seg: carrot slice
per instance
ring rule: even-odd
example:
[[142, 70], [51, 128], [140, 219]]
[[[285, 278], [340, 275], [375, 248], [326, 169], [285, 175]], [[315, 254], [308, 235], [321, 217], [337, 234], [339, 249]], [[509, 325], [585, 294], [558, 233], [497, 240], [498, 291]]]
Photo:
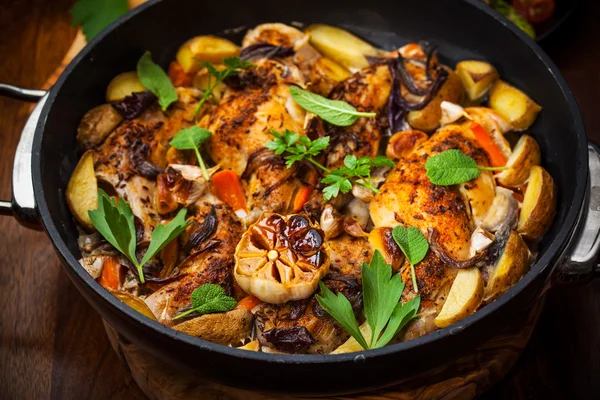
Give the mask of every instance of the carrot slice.
[[490, 161], [492, 167], [502, 167], [506, 166], [508, 159], [493, 141], [487, 131], [479, 124], [474, 122], [469, 126], [479, 144], [488, 154]]
[[120, 270], [121, 266], [113, 257], [105, 256], [103, 260], [103, 265], [101, 274], [97, 281], [105, 288], [107, 289], [118, 290], [120, 283]]
[[246, 211], [246, 200], [242, 186], [236, 173], [231, 170], [224, 170], [214, 174], [212, 177], [212, 182], [216, 196], [222, 201], [226, 203], [233, 208], [234, 211], [241, 210]]
[[185, 72], [181, 66], [178, 61], [172, 61], [169, 66], [168, 75], [172, 82], [175, 87], [179, 87], [182, 86], [187, 87], [192, 86], [193, 82], [193, 76]]
[[262, 301], [256, 297], [252, 295], [249, 295], [240, 300], [237, 305], [236, 308], [242, 308], [246, 309], [250, 311], [255, 308], [258, 304], [262, 303]]
[[303, 186], [299, 188], [294, 198], [293, 207], [293, 212], [297, 212], [301, 211], [303, 206], [308, 200], [313, 190], [313, 186], [309, 186]]

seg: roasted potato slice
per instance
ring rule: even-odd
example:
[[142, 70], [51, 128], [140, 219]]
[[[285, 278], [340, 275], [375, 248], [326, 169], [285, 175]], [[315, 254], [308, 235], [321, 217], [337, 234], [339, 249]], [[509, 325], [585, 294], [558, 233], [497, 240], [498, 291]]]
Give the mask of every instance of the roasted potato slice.
[[541, 161], [541, 153], [538, 143], [530, 135], [521, 136], [508, 160], [507, 165], [508, 169], [503, 171], [496, 176], [497, 181], [502, 185], [508, 187], [517, 187], [525, 184], [530, 174], [531, 168], [535, 165], [540, 165]]
[[369, 64], [365, 56], [378, 56], [381, 52], [363, 40], [343, 29], [327, 25], [319, 24], [314, 24], [306, 28], [306, 32], [310, 35], [310, 44], [325, 56], [353, 72], [368, 66]]
[[553, 179], [550, 175], [543, 167], [535, 165], [531, 169], [527, 188], [525, 193], [517, 228], [517, 232], [530, 239], [536, 239], [542, 237], [547, 231], [552, 223], [556, 210], [556, 188]]
[[[331, 354], [340, 354], [345, 353], [356, 352], [366, 350], [351, 336], [347, 341], [334, 350]], [[365, 321], [359, 328], [363, 336], [366, 340], [368, 345], [371, 339], [372, 331], [368, 323]]]
[[120, 101], [133, 93], [142, 92], [147, 90], [143, 85], [135, 71], [131, 71], [129, 72], [125, 72], [118, 75], [111, 80], [107, 88], [106, 95], [106, 102], [115, 102]]
[[500, 256], [496, 264], [491, 270], [485, 289], [484, 296], [484, 301], [488, 303], [496, 299], [508, 290], [513, 285], [520, 280], [523, 275], [528, 271], [532, 260], [530, 251], [520, 235], [512, 231]]
[[87, 229], [91, 230], [94, 229], [93, 225], [87, 211], [97, 209], [98, 197], [98, 185], [94, 168], [93, 151], [89, 150], [82, 156], [74, 170], [68, 183], [65, 195], [69, 207], [76, 220]]
[[416, 130], [409, 130], [395, 133], [389, 140], [386, 150], [386, 156], [391, 159], [396, 161], [408, 156], [418, 147], [428, 139], [428, 135], [422, 131]]
[[509, 121], [516, 130], [526, 130], [533, 124], [542, 108], [524, 93], [520, 90], [503, 81], [500, 80], [495, 83], [490, 92], [490, 96], [489, 103], [491, 108], [495, 110]]
[[123, 119], [122, 115], [109, 104], [103, 104], [93, 108], [84, 115], [78, 127], [76, 139], [77, 145], [80, 150], [88, 150], [97, 146], [102, 143], [107, 136], [118, 126]]
[[197, 61], [206, 61], [216, 65], [222, 63], [225, 58], [239, 55], [240, 51], [238, 46], [226, 39], [207, 35], [209, 36], [197, 36], [187, 41], [179, 47], [176, 57], [184, 72], [188, 73], [200, 70], [202, 66]]
[[339, 82], [349, 77], [350, 73], [347, 69], [334, 61], [326, 57], [321, 57], [312, 65], [310, 73], [310, 79], [312, 83], [311, 90], [326, 97], [336, 85]]
[[407, 120], [410, 125], [415, 129], [430, 133], [440, 126], [442, 113], [441, 106], [442, 101], [447, 101], [453, 103], [460, 104], [463, 94], [463, 87], [460, 79], [454, 71], [447, 68], [449, 75], [446, 81], [426, 107], [421, 110], [415, 111], [408, 113]]
[[132, 295], [127, 292], [110, 290], [111, 294], [112, 294], [122, 302], [140, 313], [145, 316], [153, 320], [156, 320], [156, 318], [144, 301], [137, 297]]
[[434, 321], [435, 325], [441, 328], [449, 326], [472, 314], [480, 304], [484, 294], [484, 281], [478, 268], [460, 269], [459, 270], [452, 285], [441, 311]]
[[252, 341], [243, 346], [237, 348], [240, 349], [251, 351], [255, 351], [256, 352], [260, 351], [260, 341], [257, 339], [256, 339]]
[[499, 75], [495, 68], [490, 64], [486, 62], [473, 60], [464, 60], [466, 61], [459, 62], [456, 67], [456, 72], [460, 78], [467, 94], [471, 101], [475, 101], [483, 97], [489, 90], [493, 84], [499, 77]]
[[393, 270], [397, 272], [404, 261], [404, 256], [399, 247], [393, 238], [392, 233], [392, 228], [385, 227], [381, 227], [372, 230], [368, 236], [369, 242], [374, 250], [379, 250], [387, 264], [391, 265]]
[[251, 335], [253, 315], [249, 310], [239, 308], [223, 313], [207, 314], [194, 318], [173, 326], [172, 328], [180, 332], [206, 340], [225, 345], [238, 345]]

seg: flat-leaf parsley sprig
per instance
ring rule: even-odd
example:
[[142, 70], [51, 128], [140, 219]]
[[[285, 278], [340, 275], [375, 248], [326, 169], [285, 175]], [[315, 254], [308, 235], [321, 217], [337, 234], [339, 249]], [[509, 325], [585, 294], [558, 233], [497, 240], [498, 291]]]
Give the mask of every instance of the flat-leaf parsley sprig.
[[225, 68], [219, 71], [214, 65], [209, 62], [199, 60], [198, 62], [208, 70], [209, 75], [215, 78], [214, 82], [209, 82], [208, 88], [204, 91], [203, 95], [196, 108], [194, 113], [197, 115], [206, 101], [212, 96], [214, 90], [227, 78], [236, 74], [245, 69], [255, 66], [253, 63], [243, 60], [238, 57], [227, 57], [223, 61]]
[[372, 184], [371, 175], [372, 170], [377, 167], [394, 167], [394, 162], [383, 156], [378, 156], [374, 158], [366, 157], [358, 158], [354, 155], [347, 155], [344, 159], [344, 166], [333, 170], [325, 167], [314, 158], [329, 146], [329, 137], [327, 136], [313, 140], [288, 130], [280, 133], [272, 129], [269, 133], [276, 138], [266, 143], [265, 146], [279, 156], [285, 153], [286, 167], [291, 168], [295, 162], [305, 160], [320, 168], [325, 174], [322, 182], [328, 185], [323, 190], [325, 201], [338, 196], [340, 192], [344, 194], [350, 192], [354, 183], [379, 193], [378, 189]]
[[457, 149], [451, 149], [435, 155], [426, 160], [425, 167], [427, 171], [427, 176], [433, 184], [441, 186], [449, 186], [462, 183], [467, 182], [480, 176], [480, 171], [499, 171], [506, 170], [506, 167], [479, 167], [474, 160]]
[[194, 150], [199, 164], [201, 168], [204, 177], [207, 182], [209, 181], [208, 173], [204, 162], [199, 151], [199, 147], [207, 140], [211, 137], [211, 133], [209, 130], [195, 126], [180, 130], [169, 143], [174, 148], [182, 150]]
[[320, 281], [321, 294], [315, 296], [321, 306], [326, 311], [347, 330], [354, 339], [365, 349], [381, 348], [390, 342], [417, 314], [420, 304], [420, 295], [405, 303], [400, 301], [404, 288], [404, 284], [399, 274], [392, 275], [392, 268], [384, 260], [380, 252], [376, 249], [370, 264], [362, 263], [363, 300], [366, 319], [372, 333], [370, 340], [364, 337], [360, 330], [352, 308], [346, 297], [340, 293], [336, 295]]
[[109, 197], [103, 190], [98, 189], [98, 210], [89, 210], [89, 216], [94, 226], [103, 237], [120, 252], [126, 256], [137, 269], [141, 283], [145, 282], [143, 270], [143, 266], [166, 245], [184, 231], [188, 224], [185, 218], [188, 209], [181, 209], [176, 216], [166, 225], [159, 224], [154, 230], [147, 250], [142, 260], [138, 261], [136, 254], [136, 231], [133, 213], [128, 203], [121, 197], [117, 201]]

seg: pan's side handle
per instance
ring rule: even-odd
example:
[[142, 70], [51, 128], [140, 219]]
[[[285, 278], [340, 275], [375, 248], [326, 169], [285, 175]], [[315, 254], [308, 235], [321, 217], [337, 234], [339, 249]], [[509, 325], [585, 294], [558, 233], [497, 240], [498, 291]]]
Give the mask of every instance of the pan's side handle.
[[591, 142], [588, 146], [589, 164], [589, 175], [587, 196], [581, 214], [577, 229], [571, 240], [564, 259], [559, 265], [554, 276], [556, 283], [586, 282], [594, 276], [600, 277], [600, 270], [599, 266], [600, 258], [600, 148]]
[[32, 177], [32, 152], [34, 133], [47, 97], [47, 92], [42, 90], [27, 89], [0, 83], [0, 95], [20, 100], [34, 102], [38, 102], [23, 129], [15, 154], [13, 167], [12, 186], [12, 201], [0, 200], [0, 215], [14, 216], [19, 223], [29, 228], [36, 229], [41, 229], [41, 226], [34, 196]]

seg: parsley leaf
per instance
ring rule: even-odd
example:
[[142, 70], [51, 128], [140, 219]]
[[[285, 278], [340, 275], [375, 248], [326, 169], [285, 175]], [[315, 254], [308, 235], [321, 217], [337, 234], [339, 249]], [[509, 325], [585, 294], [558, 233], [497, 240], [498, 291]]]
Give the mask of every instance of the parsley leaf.
[[328, 147], [330, 138], [327, 136], [311, 141], [308, 137], [297, 134], [289, 130], [280, 133], [272, 129], [269, 133], [276, 138], [266, 143], [265, 147], [273, 151], [275, 154], [280, 155], [284, 153], [289, 153], [285, 157], [287, 168], [291, 168], [296, 161], [307, 160], [325, 172], [331, 172], [312, 157], [315, 157]]
[[72, 26], [81, 24], [81, 28], [88, 42], [90, 41], [104, 29], [122, 15], [128, 11], [128, 4], [127, 0], [78, 0], [69, 11], [72, 17]]
[[160, 105], [163, 111], [167, 109], [173, 102], [177, 101], [178, 97], [176, 90], [168, 76], [161, 67], [153, 62], [151, 57], [151, 53], [146, 51], [137, 63], [137, 72], [140, 80], [144, 87], [145, 87], [157, 96]]
[[198, 161], [203, 173], [204, 178], [208, 183], [209, 179], [207, 170], [198, 148], [207, 140], [211, 137], [211, 133], [209, 130], [195, 126], [192, 127], [180, 130], [169, 143], [174, 148], [182, 150], [194, 150]]
[[160, 224], [154, 229], [149, 246], [141, 262], [136, 258], [136, 232], [133, 213], [129, 205], [123, 198], [119, 198], [118, 202], [108, 196], [103, 190], [98, 189], [98, 209], [89, 211], [88, 213], [93, 225], [106, 240], [129, 259], [137, 269], [141, 284], [145, 281], [142, 267], [168, 243], [179, 235], [188, 226], [185, 218], [187, 209], [180, 210], [176, 217], [165, 226]]
[[378, 156], [374, 158], [366, 157], [357, 158], [355, 155], [347, 155], [344, 159], [344, 166], [329, 172], [322, 182], [329, 185], [323, 189], [325, 201], [335, 197], [341, 192], [346, 194], [352, 189], [353, 183], [371, 190], [376, 193], [380, 191], [371, 183], [371, 173], [373, 168], [380, 167], [393, 167], [396, 163], [383, 156]]
[[207, 69], [210, 75], [214, 77], [215, 81], [204, 91], [203, 96], [199, 102], [195, 110], [195, 116], [199, 113], [204, 103], [211, 97], [214, 90], [227, 78], [237, 74], [242, 70], [255, 66], [253, 63], [243, 60], [238, 57], [229, 57], [222, 60], [226, 68], [218, 71], [211, 62], [201, 61], [198, 62]]
[[366, 319], [373, 333], [369, 344], [360, 330], [350, 303], [342, 293], [335, 295], [320, 281], [321, 294], [315, 295], [318, 302], [336, 321], [341, 324], [364, 349], [371, 349], [383, 347], [387, 344], [416, 316], [420, 303], [420, 295], [404, 304], [400, 301], [404, 286], [399, 274], [392, 275], [391, 265], [386, 264], [380, 252], [377, 249], [369, 265], [364, 263], [362, 267], [363, 297]]
[[235, 299], [226, 295], [224, 289], [220, 286], [213, 284], [204, 284], [194, 290], [191, 296], [191, 304], [192, 308], [176, 316], [173, 319], [181, 318], [194, 312], [198, 313], [202, 315], [212, 313], [225, 312], [234, 308], [237, 304]]
[[427, 171], [427, 176], [433, 184], [443, 186], [449, 186], [466, 182], [479, 177], [481, 170], [494, 171], [506, 170], [506, 167], [478, 167], [473, 159], [456, 149], [451, 149], [435, 155], [426, 160], [425, 167]]
[[340, 100], [331, 100], [319, 95], [302, 89], [296, 86], [290, 86], [290, 93], [294, 101], [306, 110], [315, 114], [332, 125], [341, 126], [347, 126], [351, 125], [360, 117], [375, 117], [377, 113], [369, 112], [359, 112], [352, 105]]
[[394, 228], [392, 232], [392, 236], [410, 263], [413, 287], [415, 292], [418, 293], [418, 288], [414, 266], [424, 259], [429, 249], [429, 245], [425, 237], [417, 227], [406, 227], [399, 225]]

